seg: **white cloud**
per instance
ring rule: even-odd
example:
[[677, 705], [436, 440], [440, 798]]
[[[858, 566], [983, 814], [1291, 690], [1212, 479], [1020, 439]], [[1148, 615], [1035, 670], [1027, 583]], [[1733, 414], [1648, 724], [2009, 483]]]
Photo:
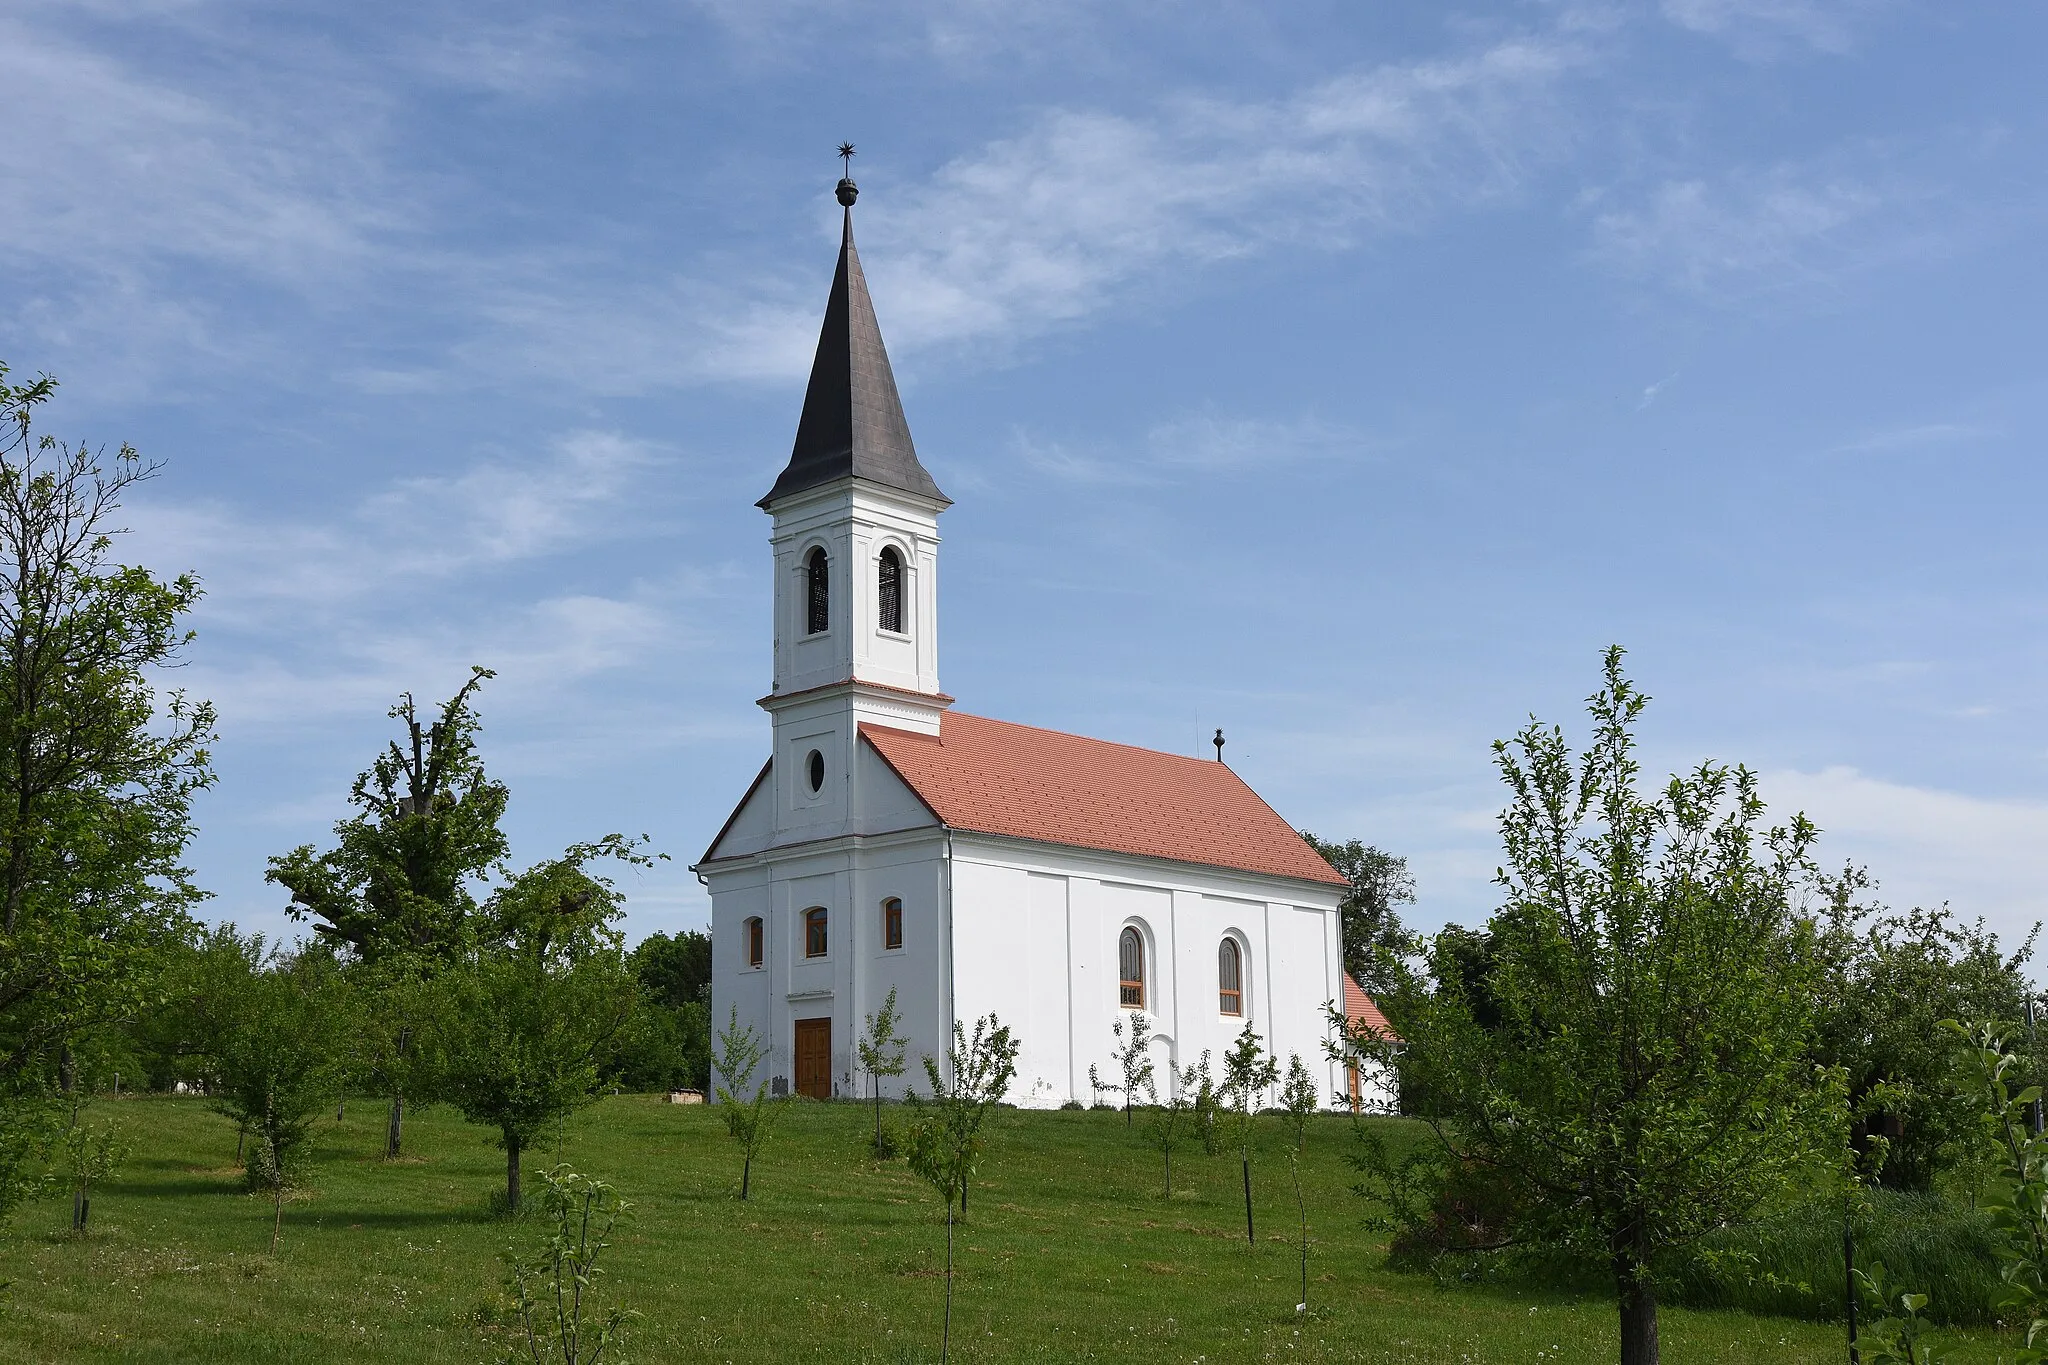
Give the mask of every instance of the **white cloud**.
[[1780, 167], [1764, 172], [1740, 172], [1716, 181], [1692, 179], [1664, 181], [1641, 205], [1604, 211], [1593, 220], [1594, 257], [1621, 274], [1653, 280], [1706, 297], [1741, 295], [1826, 279], [1861, 265], [1884, 250], [1873, 241], [1901, 196], [1852, 176], [1815, 173], [1800, 168]]
[[1818, 772], [1782, 771], [1764, 773], [1762, 789], [1777, 814], [1803, 809], [1822, 829], [1820, 847], [1827, 862], [1853, 861], [1866, 866], [1879, 879], [1884, 900], [1896, 906], [1948, 904], [1964, 918], [1983, 917], [2006, 938], [2017, 939], [2048, 912], [2041, 889], [2048, 884], [2048, 803], [1983, 797], [1886, 781], [1847, 767], [1830, 767]]
[[1929, 422], [1902, 426], [1873, 432], [1829, 448], [1829, 454], [1874, 454], [1942, 448], [1988, 439], [2001, 434], [1997, 429], [1968, 423], [1946, 422]]
[[1663, 0], [1662, 11], [1667, 19], [1685, 29], [1724, 40], [1745, 57], [1762, 58], [1776, 55], [1788, 46], [1806, 46], [1829, 54], [1848, 51], [1861, 24], [1888, 5], [1888, 0]]

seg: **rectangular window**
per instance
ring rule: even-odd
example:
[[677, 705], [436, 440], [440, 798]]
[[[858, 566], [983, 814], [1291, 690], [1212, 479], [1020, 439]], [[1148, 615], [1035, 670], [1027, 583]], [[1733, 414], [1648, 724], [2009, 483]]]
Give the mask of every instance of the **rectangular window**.
[[815, 907], [805, 912], [805, 946], [806, 957], [821, 957], [827, 955], [827, 914], [826, 909]]
[[903, 945], [903, 907], [900, 899], [891, 897], [883, 902], [883, 916], [884, 946], [888, 949], [900, 949]]
[[750, 967], [757, 968], [762, 965], [764, 955], [763, 948], [763, 922], [759, 917], [752, 917], [745, 922], [745, 933], [747, 960]]

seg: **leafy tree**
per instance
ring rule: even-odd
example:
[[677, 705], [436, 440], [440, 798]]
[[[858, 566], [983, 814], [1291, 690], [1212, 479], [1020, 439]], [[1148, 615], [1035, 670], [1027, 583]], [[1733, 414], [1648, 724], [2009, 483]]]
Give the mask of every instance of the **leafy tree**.
[[289, 914], [312, 922], [317, 937], [355, 956], [364, 989], [379, 1002], [366, 1015], [373, 1078], [391, 1102], [385, 1153], [391, 1159], [400, 1154], [406, 1100], [431, 1090], [432, 1068], [419, 1043], [432, 1033], [435, 977], [462, 958], [472, 944], [477, 886], [501, 866], [508, 847], [500, 826], [509, 798], [509, 789], [487, 777], [477, 745], [479, 725], [473, 696], [492, 671], [473, 667], [470, 677], [433, 719], [423, 720], [410, 692], [389, 713], [402, 730], [355, 781], [348, 798], [356, 812], [335, 825], [336, 847], [322, 854], [307, 844], [272, 859], [265, 878], [290, 892]]
[[1289, 1155], [1293, 1187], [1296, 1195], [1299, 1219], [1300, 1297], [1297, 1306], [1297, 1313], [1307, 1312], [1308, 1220], [1299, 1169], [1308, 1120], [1318, 1111], [1320, 1092], [1311, 1074], [1298, 1054], [1291, 1054], [1286, 1076], [1280, 1092], [1280, 1100], [1293, 1132], [1293, 1148]]
[[1395, 907], [1415, 901], [1415, 882], [1405, 859], [1355, 839], [1340, 843], [1321, 839], [1305, 830], [1301, 836], [1347, 881], [1349, 888], [1339, 907], [1344, 969], [1370, 992], [1376, 988], [1386, 961], [1406, 957], [1413, 949], [1413, 938], [1403, 927]]
[[540, 1202], [549, 1233], [537, 1251], [524, 1260], [515, 1260], [509, 1273], [524, 1341], [506, 1357], [506, 1365], [599, 1365], [608, 1350], [623, 1340], [625, 1324], [638, 1314], [618, 1306], [597, 1310], [602, 1253], [609, 1249], [618, 1220], [632, 1208], [606, 1182], [585, 1178], [563, 1164], [539, 1172], [543, 1187]]
[[1978, 1088], [1982, 1124], [1998, 1153], [1999, 1173], [1983, 1204], [1999, 1237], [2000, 1283], [1993, 1306], [2006, 1321], [2024, 1324], [2023, 1344], [2012, 1358], [2014, 1365], [2044, 1365], [2048, 1360], [2048, 1138], [2033, 1131], [2032, 1106], [2041, 1096], [2041, 1087], [2025, 1083], [2023, 1060], [1997, 1025], [1981, 1024], [1968, 1029], [1952, 1020], [1943, 1022], [1944, 1033], [1964, 1043], [1967, 1073]]
[[943, 1064], [928, 1055], [923, 1060], [931, 1092], [929, 1102], [918, 1101], [923, 1112], [909, 1130], [909, 1165], [942, 1197], [946, 1213], [945, 1309], [941, 1361], [948, 1359], [953, 1278], [953, 1238], [956, 1206], [964, 1217], [969, 1183], [983, 1148], [982, 1128], [991, 1109], [1004, 1098], [1014, 1077], [1021, 1044], [993, 1013], [977, 1019], [971, 1039], [955, 1020], [952, 1045]]
[[256, 1140], [245, 1166], [249, 1186], [272, 1194], [274, 1210], [270, 1249], [277, 1249], [284, 1193], [297, 1176], [315, 1114], [333, 1099], [343, 1084], [350, 1022], [343, 987], [330, 955], [313, 950], [281, 954], [258, 935], [243, 937], [229, 924], [209, 935], [215, 988], [206, 1001], [207, 1051], [218, 1081], [214, 1107]]
[[714, 1058], [714, 1080], [717, 1084], [716, 1097], [730, 1136], [739, 1144], [743, 1155], [742, 1200], [749, 1198], [751, 1164], [772, 1128], [778, 1102], [769, 1100], [767, 1080], [754, 1081], [768, 1049], [753, 1026], [740, 1027], [736, 1007], [731, 1008], [728, 1026], [719, 1033]]
[[482, 911], [478, 945], [464, 962], [444, 974], [450, 1003], [444, 1085], [447, 1096], [470, 1121], [496, 1127], [506, 1156], [505, 1208], [515, 1214], [522, 1202], [521, 1157], [548, 1123], [597, 1100], [604, 1077], [599, 1064], [632, 1011], [635, 988], [614, 923], [621, 912], [620, 897], [610, 878], [588, 870], [600, 858], [641, 866], [651, 861], [634, 841], [613, 834], [595, 843], [577, 845], [515, 877], [493, 895]]
[[708, 932], [686, 929], [672, 936], [661, 933], [648, 934], [632, 951], [633, 968], [644, 1001], [671, 1009], [693, 1004], [709, 1005], [713, 955]]
[[[1092, 1088], [1098, 1092], [1105, 1091], [1122, 1095], [1127, 1127], [1131, 1124], [1132, 1107], [1141, 1091], [1156, 1098], [1154, 1086], [1154, 1063], [1150, 1055], [1151, 1027], [1148, 1017], [1142, 1012], [1130, 1012], [1112, 1023], [1113, 1036], [1119, 1040], [1119, 1046], [1112, 1050], [1112, 1059], [1118, 1064], [1121, 1080], [1112, 1084], [1102, 1081], [1095, 1066], [1091, 1064], [1089, 1074]], [[1124, 1033], [1125, 1018], [1130, 1022], [1130, 1036], [1126, 1042]]]
[[1873, 884], [1862, 870], [1851, 868], [1826, 882], [1828, 910], [1822, 944], [1824, 966], [1815, 1050], [1816, 1060], [1844, 1071], [1857, 1138], [1866, 1138], [1881, 1110], [1903, 1119], [1903, 1132], [1891, 1139], [1877, 1177], [1888, 1186], [1931, 1189], [1938, 1176], [1978, 1159], [1983, 1152], [1982, 1099], [1971, 1079], [1957, 1068], [1952, 1037], [1937, 1025], [1944, 1019], [1985, 1020], [2017, 1029], [2029, 988], [2023, 971], [2033, 949], [2032, 935], [2009, 955], [1982, 923], [1959, 922], [1946, 908], [1897, 913], [1861, 903]]
[[191, 635], [182, 623], [201, 593], [191, 574], [167, 580], [113, 561], [122, 496], [159, 471], [125, 444], [115, 453], [35, 433], [34, 419], [57, 385], [47, 376], [15, 386], [0, 365], [0, 1215], [39, 1181], [34, 1154], [62, 1118], [51, 1093], [72, 1081], [68, 1041], [105, 1023], [133, 1017], [150, 1002], [166, 951], [193, 930], [190, 909], [202, 897], [183, 862], [193, 795], [211, 785], [212, 707], [154, 686], [155, 670], [174, 666]]
[[908, 1040], [896, 1033], [898, 1021], [896, 988], [890, 987], [880, 1009], [867, 1017], [865, 1030], [856, 1047], [860, 1068], [870, 1077], [875, 1121], [873, 1148], [877, 1156], [883, 1155], [884, 1145], [878, 1084], [882, 1078], [903, 1076], [906, 1069], [905, 1053]]
[[1559, 729], [1534, 723], [1494, 750], [1512, 799], [1502, 818], [1504, 903], [1490, 923], [1486, 1006], [1498, 1016], [1489, 1028], [1474, 997], [1454, 979], [1399, 977], [1377, 999], [1402, 1045], [1360, 1031], [1347, 1040], [1351, 1055], [1394, 1065], [1431, 1095], [1440, 1188], [1482, 1172], [1498, 1192], [1511, 1239], [1589, 1253], [1609, 1269], [1618, 1301], [1623, 1365], [1648, 1365], [1658, 1359], [1656, 1266], [1709, 1230], [1744, 1223], [1762, 1203], [1843, 1148], [1840, 1078], [1813, 1067], [1810, 1050], [1821, 970], [1816, 927], [1798, 902], [1813, 873], [1807, 853], [1815, 832], [1803, 816], [1768, 829], [1753, 773], [1707, 762], [1650, 793], [1640, 789], [1633, 730], [1646, 700], [1622, 672], [1622, 651], [1607, 651], [1603, 684], [1588, 702], [1595, 729], [1590, 749], [1575, 758]]
[[1277, 1059], [1267, 1054], [1260, 1037], [1248, 1022], [1232, 1048], [1224, 1054], [1221, 1096], [1233, 1112], [1233, 1126], [1240, 1152], [1248, 1244], [1255, 1247], [1255, 1238], [1249, 1154], [1254, 1123], [1263, 1094], [1276, 1083], [1279, 1075]]
[[1191, 1113], [1193, 1127], [1202, 1144], [1205, 1155], [1213, 1157], [1218, 1154], [1218, 1117], [1221, 1110], [1221, 1095], [1213, 1071], [1210, 1052], [1206, 1049], [1188, 1073], [1194, 1077], [1195, 1089]]
[[86, 1231], [90, 1212], [92, 1185], [110, 1176], [128, 1154], [127, 1145], [120, 1141], [116, 1127], [112, 1123], [83, 1124], [74, 1122], [57, 1143], [57, 1165], [73, 1193], [71, 1231], [82, 1234]]
[[627, 1032], [622, 1035], [615, 1066], [620, 1082], [632, 1090], [685, 1088], [708, 1091], [710, 1074], [710, 938], [704, 931], [686, 930], [671, 936], [662, 933], [650, 934], [633, 949], [630, 960], [638, 991], [638, 1004]]
[[1206, 1052], [1201, 1063], [1176, 1070], [1169, 1061], [1169, 1081], [1166, 1095], [1152, 1110], [1148, 1124], [1147, 1136], [1153, 1146], [1160, 1150], [1164, 1159], [1164, 1197], [1171, 1199], [1171, 1162], [1173, 1152], [1194, 1125], [1196, 1097], [1203, 1082], [1207, 1056]]

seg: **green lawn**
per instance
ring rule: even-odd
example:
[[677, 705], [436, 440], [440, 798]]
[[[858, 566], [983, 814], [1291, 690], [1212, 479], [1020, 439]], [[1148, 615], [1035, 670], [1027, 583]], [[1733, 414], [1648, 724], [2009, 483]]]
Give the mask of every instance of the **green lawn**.
[[[507, 1340], [486, 1325], [501, 1314], [500, 1253], [537, 1237], [536, 1227], [492, 1218], [487, 1199], [502, 1181], [503, 1155], [449, 1110], [433, 1109], [410, 1124], [406, 1162], [378, 1160], [382, 1113], [369, 1102], [319, 1126], [313, 1188], [287, 1206], [279, 1254], [268, 1256], [269, 1203], [240, 1193], [232, 1127], [197, 1101], [145, 1097], [94, 1106], [125, 1125], [137, 1154], [95, 1200], [90, 1237], [67, 1235], [68, 1199], [51, 1198], [20, 1209], [0, 1235], [0, 1278], [15, 1282], [0, 1313], [0, 1362], [189, 1361], [477, 1362], [495, 1358]], [[1235, 1157], [1177, 1159], [1174, 1199], [1160, 1198], [1158, 1157], [1113, 1114], [1002, 1112], [959, 1241], [954, 1357], [962, 1361], [1594, 1361], [1613, 1358], [1613, 1311], [1606, 1301], [1491, 1289], [1449, 1288], [1382, 1269], [1380, 1238], [1364, 1229], [1343, 1161], [1348, 1122], [1317, 1121], [1302, 1165], [1312, 1215], [1311, 1314], [1298, 1318], [1293, 1200], [1278, 1122], [1272, 1119], [1256, 1169], [1261, 1242], [1247, 1253]], [[944, 1232], [935, 1199], [901, 1167], [863, 1159], [866, 1111], [853, 1105], [792, 1105], [755, 1168], [752, 1200], [737, 1202], [738, 1164], [714, 1112], [623, 1096], [570, 1119], [562, 1159], [615, 1185], [636, 1205], [613, 1260], [612, 1290], [643, 1313], [626, 1353], [633, 1362], [936, 1361]], [[1839, 1326], [1666, 1309], [1662, 1324], [1667, 1361], [1839, 1362], [1844, 1354]], [[1959, 1362], [1993, 1361], [1992, 1342], [1978, 1339], [1956, 1355]]]

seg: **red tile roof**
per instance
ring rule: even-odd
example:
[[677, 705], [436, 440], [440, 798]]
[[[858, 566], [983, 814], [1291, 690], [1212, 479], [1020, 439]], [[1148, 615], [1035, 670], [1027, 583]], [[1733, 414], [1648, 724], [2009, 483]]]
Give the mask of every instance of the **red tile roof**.
[[1378, 1006], [1348, 972], [1344, 976], [1344, 1004], [1347, 1023], [1355, 1029], [1360, 1022], [1366, 1023], [1377, 1034], [1398, 1043], [1399, 1038]]
[[1346, 881], [1226, 765], [955, 712], [945, 713], [938, 738], [864, 723], [860, 732], [940, 819], [957, 829], [1227, 868], [1343, 886]]

